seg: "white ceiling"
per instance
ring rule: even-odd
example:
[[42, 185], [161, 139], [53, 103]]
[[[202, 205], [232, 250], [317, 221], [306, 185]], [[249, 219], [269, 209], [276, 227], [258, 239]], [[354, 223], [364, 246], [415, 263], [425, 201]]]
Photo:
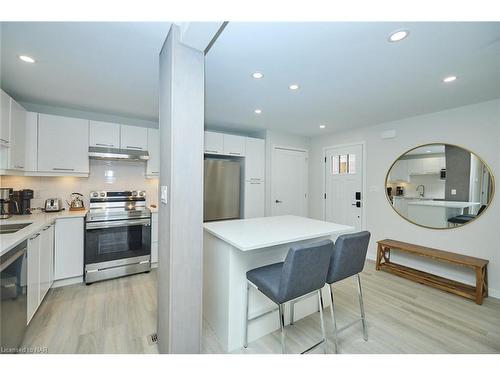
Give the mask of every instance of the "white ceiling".
[[[250, 132], [261, 129], [273, 129], [311, 136], [333, 131], [374, 124], [441, 110], [500, 97], [500, 23], [244, 23], [230, 22], [206, 56], [206, 122], [209, 127]], [[158, 55], [169, 28], [169, 23], [4, 23], [2, 27], [1, 86], [19, 101], [156, 121], [158, 117]], [[410, 37], [399, 43], [387, 43], [389, 32], [400, 28], [410, 29]], [[16, 56], [20, 54], [29, 54], [38, 60], [36, 64], [21, 63]], [[449, 74], [456, 74], [460, 79], [445, 86], [440, 79]], [[251, 79], [251, 73], [258, 70], [266, 75], [260, 80]], [[292, 92], [287, 89], [290, 83], [299, 83], [300, 90]], [[260, 107], [263, 112], [259, 117], [252, 111]], [[326, 130], [318, 129], [321, 123], [327, 124]]]
[[[311, 136], [333, 131], [381, 123], [500, 97], [500, 23], [234, 23], [230, 22], [206, 56], [206, 123], [212, 128], [249, 130], [269, 128]], [[410, 30], [410, 37], [398, 43], [388, 43], [387, 38], [391, 32], [401, 28]], [[450, 74], [458, 75], [458, 80], [448, 85], [442, 84], [441, 79]], [[265, 77], [259, 81], [250, 77], [253, 71], [261, 71]], [[290, 83], [298, 83], [301, 89], [293, 92], [287, 89]], [[261, 116], [254, 113], [255, 107], [263, 110]], [[327, 124], [327, 129], [319, 130], [319, 124]]]
[[[156, 121], [158, 117], [158, 56], [169, 29], [171, 23], [121, 23], [115, 22], [97, 23], [73, 22], [69, 23], [43, 22], [2, 22], [1, 87], [17, 100], [38, 104], [49, 105]], [[30, 55], [36, 59], [36, 64], [23, 63], [17, 58], [21, 54]]]

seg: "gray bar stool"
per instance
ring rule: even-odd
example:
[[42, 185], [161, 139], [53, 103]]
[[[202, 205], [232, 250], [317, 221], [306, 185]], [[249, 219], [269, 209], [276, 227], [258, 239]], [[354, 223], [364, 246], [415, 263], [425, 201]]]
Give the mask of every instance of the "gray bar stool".
[[[363, 329], [363, 337], [366, 342], [368, 338], [361, 285], [360, 274], [364, 267], [370, 236], [370, 232], [366, 231], [342, 235], [337, 238], [332, 255], [326, 283], [329, 284], [331, 303], [331, 314], [333, 327], [335, 350], [337, 354], [337, 336], [339, 332], [346, 329], [361, 320]], [[355, 275], [357, 276], [358, 296], [360, 308], [360, 318], [348, 324], [344, 327], [337, 329], [335, 314], [334, 294], [332, 284]]]
[[[246, 319], [244, 337], [244, 348], [248, 346], [248, 323], [278, 309], [281, 335], [282, 354], [286, 353], [284, 322], [284, 304], [307, 295], [317, 293], [320, 305], [322, 305], [320, 290], [325, 284], [334, 243], [330, 239], [311, 244], [293, 246], [289, 250], [284, 262], [269, 265], [253, 269], [247, 272]], [[249, 319], [249, 287], [254, 287], [279, 306]], [[322, 340], [303, 352], [306, 353], [322, 344], [326, 354], [326, 337], [323, 316], [323, 308], [320, 308], [320, 318], [322, 334]]]

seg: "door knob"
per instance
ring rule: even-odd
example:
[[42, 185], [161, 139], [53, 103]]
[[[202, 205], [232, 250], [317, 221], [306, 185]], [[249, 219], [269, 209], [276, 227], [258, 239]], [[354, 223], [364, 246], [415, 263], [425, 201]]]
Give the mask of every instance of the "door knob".
[[275, 203], [282, 203], [282, 201], [278, 200], [276, 200]]

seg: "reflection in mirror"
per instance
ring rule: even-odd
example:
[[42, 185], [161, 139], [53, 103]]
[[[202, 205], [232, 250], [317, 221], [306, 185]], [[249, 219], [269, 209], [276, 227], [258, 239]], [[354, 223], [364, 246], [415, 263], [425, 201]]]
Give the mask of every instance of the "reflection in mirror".
[[398, 214], [415, 224], [431, 228], [440, 229], [450, 228], [463, 225], [472, 221], [482, 214], [491, 202], [494, 191], [494, 178], [489, 168], [477, 155], [459, 146], [444, 144], [429, 144], [418, 147], [407, 152], [397, 159], [391, 167], [386, 178], [386, 186], [387, 196], [392, 206]]

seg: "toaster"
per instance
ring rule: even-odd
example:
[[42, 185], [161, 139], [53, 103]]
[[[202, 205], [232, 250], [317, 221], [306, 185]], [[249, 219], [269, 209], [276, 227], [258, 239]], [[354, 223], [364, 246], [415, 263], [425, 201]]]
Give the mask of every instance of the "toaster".
[[45, 201], [45, 212], [57, 212], [63, 210], [63, 208], [62, 199], [58, 198], [50, 198]]

